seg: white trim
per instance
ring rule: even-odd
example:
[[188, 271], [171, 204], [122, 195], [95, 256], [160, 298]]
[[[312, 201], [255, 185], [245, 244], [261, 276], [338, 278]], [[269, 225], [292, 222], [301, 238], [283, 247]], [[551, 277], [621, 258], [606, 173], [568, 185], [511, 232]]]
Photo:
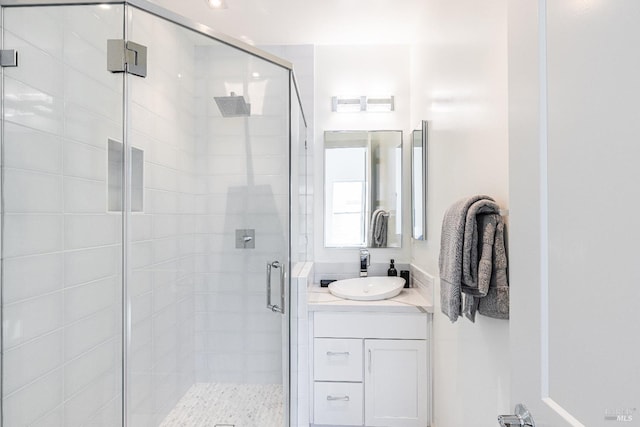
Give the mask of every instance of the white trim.
[[558, 404], [552, 399], [547, 397], [542, 399], [544, 403], [573, 427], [587, 427], [580, 422], [575, 418], [567, 411]]
[[548, 176], [548, 81], [547, 42], [547, 0], [538, 0], [538, 35], [539, 69], [539, 150], [540, 160], [539, 164], [540, 230], [540, 325], [541, 330], [540, 339], [540, 349], [541, 353], [540, 366], [540, 384], [541, 400], [554, 412], [573, 427], [586, 427], [550, 397], [550, 380], [549, 376], [550, 368], [549, 341], [550, 334], [549, 313], [549, 199]]
[[541, 331], [540, 338], [541, 364], [540, 362], [541, 397], [546, 398], [549, 394], [549, 273], [548, 210], [548, 140], [547, 67], [546, 0], [538, 0], [538, 44], [539, 66], [538, 70], [539, 80], [539, 158], [540, 236], [540, 326]]

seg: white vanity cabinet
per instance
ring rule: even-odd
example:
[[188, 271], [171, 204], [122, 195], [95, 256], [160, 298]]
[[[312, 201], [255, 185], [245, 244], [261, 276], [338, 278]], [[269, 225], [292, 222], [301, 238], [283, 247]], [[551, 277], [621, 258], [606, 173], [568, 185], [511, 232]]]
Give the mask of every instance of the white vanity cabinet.
[[429, 393], [429, 316], [425, 313], [335, 312], [316, 311], [311, 313], [310, 324], [312, 353], [311, 421], [314, 426], [425, 427], [429, 425], [430, 398]]

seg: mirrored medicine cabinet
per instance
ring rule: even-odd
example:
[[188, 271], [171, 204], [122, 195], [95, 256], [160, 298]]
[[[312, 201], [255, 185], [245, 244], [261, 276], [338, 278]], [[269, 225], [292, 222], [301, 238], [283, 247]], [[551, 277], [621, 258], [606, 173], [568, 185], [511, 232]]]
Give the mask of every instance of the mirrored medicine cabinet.
[[427, 219], [426, 215], [427, 193], [428, 171], [428, 121], [422, 121], [420, 128], [412, 131], [411, 168], [411, 195], [412, 217], [412, 237], [416, 240], [426, 240], [426, 233]]
[[402, 131], [390, 130], [375, 130], [373, 131], [326, 131], [324, 135], [324, 235], [325, 247], [369, 247], [373, 248], [394, 247], [402, 247]]

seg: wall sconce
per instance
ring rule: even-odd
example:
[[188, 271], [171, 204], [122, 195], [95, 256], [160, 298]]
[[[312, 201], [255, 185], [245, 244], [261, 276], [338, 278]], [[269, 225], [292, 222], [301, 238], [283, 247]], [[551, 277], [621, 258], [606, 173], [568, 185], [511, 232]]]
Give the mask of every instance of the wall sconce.
[[395, 107], [394, 102], [394, 96], [384, 97], [370, 98], [366, 96], [354, 97], [344, 97], [332, 96], [332, 112], [389, 112], [394, 111]]

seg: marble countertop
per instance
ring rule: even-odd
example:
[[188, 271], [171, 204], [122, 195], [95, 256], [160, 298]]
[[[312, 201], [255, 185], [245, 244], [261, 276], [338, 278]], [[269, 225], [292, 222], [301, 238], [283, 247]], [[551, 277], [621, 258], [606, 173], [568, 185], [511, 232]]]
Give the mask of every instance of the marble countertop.
[[385, 300], [373, 301], [359, 301], [343, 299], [335, 296], [330, 293], [327, 287], [322, 287], [318, 284], [311, 284], [308, 288], [308, 295], [307, 302], [309, 311], [350, 311], [373, 312], [412, 312], [433, 313], [433, 303], [430, 297], [416, 288], [403, 288], [400, 294], [393, 298]]

